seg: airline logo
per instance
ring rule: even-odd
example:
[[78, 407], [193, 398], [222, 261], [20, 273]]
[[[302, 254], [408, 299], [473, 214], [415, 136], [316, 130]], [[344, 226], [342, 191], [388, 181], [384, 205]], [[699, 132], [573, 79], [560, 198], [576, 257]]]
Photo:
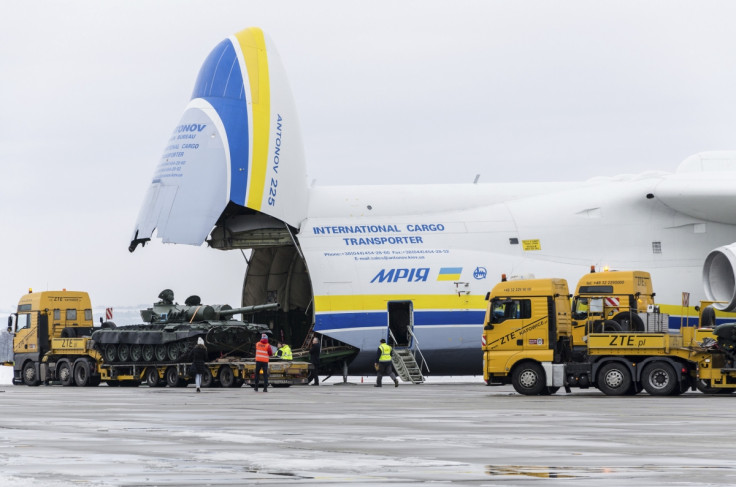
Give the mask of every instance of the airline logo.
[[399, 281], [408, 282], [418, 282], [422, 281], [426, 282], [429, 274], [430, 268], [394, 268], [392, 269], [381, 269], [370, 282], [385, 283], [383, 282], [394, 283]]
[[442, 267], [439, 272], [437, 280], [440, 281], [450, 281], [459, 280], [462, 271], [462, 267]]

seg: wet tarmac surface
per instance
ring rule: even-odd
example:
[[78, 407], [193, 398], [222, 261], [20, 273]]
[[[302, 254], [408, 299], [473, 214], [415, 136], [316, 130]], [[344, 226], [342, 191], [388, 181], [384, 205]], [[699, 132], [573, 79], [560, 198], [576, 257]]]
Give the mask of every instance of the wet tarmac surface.
[[730, 453], [736, 416], [736, 396], [706, 396], [696, 393], [661, 398], [646, 396], [611, 398], [594, 391], [539, 397], [518, 396], [511, 387], [487, 387], [476, 378], [466, 383], [433, 383], [376, 389], [370, 382], [272, 389], [266, 394], [248, 389], [206, 389], [198, 395], [193, 388], [83, 388], [0, 386], [0, 486], [11, 487], [30, 485], [85, 486], [294, 485], [414, 485], [424, 483], [463, 485], [594, 485], [598, 486], [671, 485], [736, 485], [736, 456]]

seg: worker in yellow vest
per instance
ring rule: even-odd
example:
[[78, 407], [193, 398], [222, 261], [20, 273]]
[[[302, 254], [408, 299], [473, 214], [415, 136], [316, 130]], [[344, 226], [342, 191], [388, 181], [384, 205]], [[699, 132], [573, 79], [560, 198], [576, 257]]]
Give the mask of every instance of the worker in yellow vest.
[[383, 375], [389, 375], [394, 382], [396, 387], [399, 387], [399, 382], [393, 370], [391, 356], [393, 352], [392, 347], [387, 344], [385, 339], [381, 339], [380, 342], [377, 353], [377, 361], [375, 365], [377, 373], [377, 382], [375, 387], [382, 387], [382, 379]]
[[278, 342], [278, 348], [276, 356], [284, 360], [293, 360], [292, 350], [289, 345], [283, 342]]

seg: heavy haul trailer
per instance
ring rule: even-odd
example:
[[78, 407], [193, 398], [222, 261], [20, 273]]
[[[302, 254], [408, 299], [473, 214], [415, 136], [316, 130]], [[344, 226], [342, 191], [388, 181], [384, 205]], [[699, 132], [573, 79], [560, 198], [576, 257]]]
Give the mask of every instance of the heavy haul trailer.
[[[591, 311], [589, 319], [575, 328], [566, 281], [562, 279], [533, 279], [501, 282], [488, 295], [489, 303], [484, 326], [483, 346], [484, 354], [484, 377], [488, 384], [512, 384], [517, 392], [528, 395], [550, 394], [563, 387], [597, 388], [608, 395], [630, 395], [644, 390], [653, 395], [677, 395], [692, 387], [708, 393], [729, 393], [736, 390], [736, 324], [726, 324], [713, 328], [684, 327], [676, 331], [668, 330], [668, 316], [657, 313], [653, 302], [647, 305], [650, 311], [637, 313], [637, 318], [628, 320], [631, 329], [623, 330], [621, 324], [608, 323], [610, 330], [606, 329], [607, 314], [596, 300], [603, 299], [610, 288], [599, 288], [599, 296], [590, 299]], [[701, 306], [701, 323], [714, 324], [714, 313], [711, 307]], [[613, 281], [621, 283], [622, 272], [618, 272]], [[603, 281], [610, 277], [601, 272], [597, 279]], [[573, 302], [578, 302], [581, 296], [575, 295]]]
[[[212, 307], [201, 305], [196, 297], [190, 297], [186, 306], [173, 304], [173, 293], [167, 290], [161, 293], [162, 301], [141, 313], [149, 317], [149, 324], [116, 328], [112, 323], [104, 323], [102, 328], [93, 328], [91, 305], [87, 293], [62, 290], [27, 294], [21, 298], [17, 312], [9, 318], [9, 331], [13, 331], [14, 384], [36, 385], [58, 382], [66, 386], [97, 386], [101, 381], [111, 385], [138, 385], [146, 381], [151, 385], [186, 386], [191, 379], [188, 374], [191, 363], [186, 360], [197, 338], [202, 336], [215, 352], [225, 347], [238, 352], [249, 352], [254, 337], [260, 338], [264, 326], [226, 319], [239, 311], [276, 306], [272, 305], [234, 309], [226, 305]], [[218, 385], [233, 387], [252, 382], [255, 366], [251, 356], [237, 357], [232, 353], [227, 358], [210, 358], [204, 380], [205, 386]], [[309, 364], [274, 361], [269, 368], [274, 385], [306, 384]], [[161, 343], [153, 344], [157, 338]]]

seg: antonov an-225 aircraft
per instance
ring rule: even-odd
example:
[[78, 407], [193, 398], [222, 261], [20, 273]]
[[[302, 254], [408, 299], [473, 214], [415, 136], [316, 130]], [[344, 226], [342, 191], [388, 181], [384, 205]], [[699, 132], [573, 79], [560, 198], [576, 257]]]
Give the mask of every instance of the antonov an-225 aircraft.
[[721, 309], [736, 309], [736, 153], [705, 153], [689, 157], [672, 173], [650, 173], [594, 179], [582, 182], [308, 187], [299, 123], [285, 73], [273, 44], [259, 28], [248, 28], [220, 42], [203, 63], [190, 101], [159, 162], [135, 227], [130, 250], [151, 239], [154, 229], [163, 242], [200, 245], [205, 241], [216, 249], [252, 249], [242, 292], [242, 305], [279, 302], [282, 310], [256, 318], [269, 321], [297, 347], [313, 327], [315, 332], [356, 348], [360, 352], [350, 366], [351, 374], [371, 370], [379, 340], [392, 333], [399, 344], [420, 350], [431, 374], [481, 374], [482, 357], [480, 346], [486, 294], [503, 274], [566, 278], [572, 285], [593, 266], [650, 271], [658, 302], [678, 327], [683, 291], [691, 292], [691, 305], [703, 298], [722, 301]]

